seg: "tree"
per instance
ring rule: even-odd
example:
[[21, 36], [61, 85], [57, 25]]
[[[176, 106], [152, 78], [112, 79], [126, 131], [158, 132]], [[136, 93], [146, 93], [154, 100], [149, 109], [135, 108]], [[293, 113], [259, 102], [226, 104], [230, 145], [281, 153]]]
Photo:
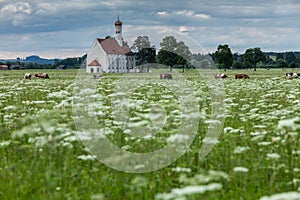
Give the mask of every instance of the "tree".
[[219, 45], [216, 52], [215, 53], [215, 58], [219, 66], [219, 67], [224, 68], [224, 71], [231, 66], [232, 66], [233, 62], [233, 55], [231, 51], [231, 50], [227, 44], [223, 44], [225, 45]]
[[138, 52], [135, 53], [136, 64], [139, 65], [141, 65], [146, 64], [147, 66], [147, 70], [149, 73], [149, 68], [148, 63], [155, 63], [156, 61], [156, 52], [155, 48], [144, 48], [142, 49]]
[[188, 46], [183, 42], [181, 41], [177, 42], [177, 40], [172, 36], [166, 36], [162, 41], [160, 44], [161, 48], [159, 52], [158, 51], [157, 59], [158, 63], [159, 63], [170, 66], [172, 69], [174, 65], [182, 65], [184, 70], [185, 65], [187, 65], [189, 60], [191, 59], [191, 53]]
[[53, 62], [54, 67], [60, 66], [59, 65], [60, 61], [58, 60], [60, 59], [55, 58], [54, 63]]
[[163, 38], [162, 42], [160, 44], [161, 49], [167, 51], [175, 53], [176, 49], [178, 44], [176, 39], [174, 38], [176, 37], [170, 36], [165, 36], [167, 37]]
[[177, 54], [174, 53], [163, 49], [161, 49], [158, 53], [157, 58], [157, 62], [164, 65], [170, 66], [171, 68], [175, 65], [177, 64]]
[[276, 56], [276, 61], [281, 60], [279, 59], [284, 59], [284, 57], [281, 53], [277, 53]]
[[266, 55], [262, 52], [260, 48], [249, 48], [251, 49], [247, 49], [243, 56], [244, 61], [249, 63], [254, 67], [254, 71], [256, 71], [256, 67], [257, 63], [266, 61]]
[[146, 36], [138, 36], [135, 40], [132, 46], [131, 45], [131, 49], [135, 52], [137, 52], [145, 48], [150, 48], [151, 46], [151, 44], [148, 37]]
[[242, 55], [238, 54], [239, 53], [234, 53], [233, 55], [234, 61], [243, 62], [243, 58]]
[[291, 67], [293, 72], [294, 68], [296, 68], [297, 66], [298, 65], [294, 62], [291, 62], [288, 66], [290, 69]]
[[236, 61], [233, 63], [233, 67], [236, 69], [243, 69], [244, 68], [244, 64], [243, 63], [239, 61]]
[[287, 64], [285, 60], [283, 59], [279, 59], [277, 62], [277, 66], [278, 68], [282, 68], [283, 71], [287, 66]]
[[[192, 55], [190, 51], [188, 46], [186, 46], [184, 42], [180, 41], [179, 43], [178, 41], [175, 51], [175, 53], [182, 58], [186, 60], [190, 60], [191, 59], [191, 55]], [[178, 59], [181, 60], [183, 59]]]
[[150, 63], [154, 63], [156, 60], [156, 53], [155, 46], [152, 46], [151, 48], [151, 42], [150, 42], [148, 37], [146, 36], [138, 36], [134, 42], [131, 48], [135, 53], [135, 58], [137, 62], [137, 65], [141, 65]]
[[296, 62], [297, 59], [294, 53], [292, 52], [288, 52], [286, 55], [286, 59], [285, 59], [288, 65], [292, 63], [292, 62]]

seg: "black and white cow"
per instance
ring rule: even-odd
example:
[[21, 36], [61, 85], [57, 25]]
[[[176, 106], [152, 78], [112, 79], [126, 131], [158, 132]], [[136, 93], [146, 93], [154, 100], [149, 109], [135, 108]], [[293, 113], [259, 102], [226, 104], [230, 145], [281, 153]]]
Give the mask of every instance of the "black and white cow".
[[300, 75], [300, 73], [296, 73], [290, 72], [291, 73], [286, 73], [286, 78], [289, 79], [298, 78]]
[[33, 76], [29, 73], [25, 73], [24, 78], [25, 79], [31, 79], [31, 76]]

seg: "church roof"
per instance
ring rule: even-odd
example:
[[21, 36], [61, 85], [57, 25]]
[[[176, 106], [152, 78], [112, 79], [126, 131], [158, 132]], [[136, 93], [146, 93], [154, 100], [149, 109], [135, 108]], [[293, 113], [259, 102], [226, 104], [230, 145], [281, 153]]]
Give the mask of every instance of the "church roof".
[[130, 48], [126, 46], [120, 46], [116, 40], [116, 39], [113, 38], [101, 39], [98, 38], [97, 40], [102, 47], [104, 51], [108, 54], [116, 54], [129, 55], [133, 54]]
[[93, 60], [88, 66], [101, 66], [101, 65], [97, 60]]

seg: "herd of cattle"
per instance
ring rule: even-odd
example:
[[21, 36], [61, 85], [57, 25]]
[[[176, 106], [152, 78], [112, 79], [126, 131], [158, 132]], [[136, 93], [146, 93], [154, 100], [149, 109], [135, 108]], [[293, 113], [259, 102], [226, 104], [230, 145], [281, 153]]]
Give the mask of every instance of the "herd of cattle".
[[[300, 77], [300, 73], [296, 73], [290, 72], [291, 73], [286, 73], [286, 78], [289, 79], [298, 78]], [[245, 79], [250, 78], [249, 75], [245, 74], [235, 74], [235, 79]], [[217, 78], [229, 78], [229, 76], [225, 74], [221, 73], [217, 74], [214, 74], [214, 77]]]
[[[235, 79], [246, 79], [250, 78], [249, 75], [245, 74], [235, 74]], [[219, 78], [224, 79], [225, 78], [229, 78], [229, 76], [225, 74], [221, 73], [219, 74], [214, 74], [215, 79], [216, 78]]]
[[[290, 72], [291, 73], [286, 73], [286, 78], [289, 79], [298, 78], [300, 77], [300, 73], [296, 73]], [[48, 74], [46, 73], [38, 73], [33, 75], [38, 78], [48, 79], [50, 78]], [[164, 73], [160, 74], [160, 79], [173, 79], [172, 74], [168, 73]], [[214, 74], [214, 77], [217, 79], [222, 79], [229, 78], [229, 76], [223, 73], [217, 73], [219, 74]], [[246, 79], [250, 78], [249, 75], [245, 74], [236, 74], [234, 75], [235, 79]], [[31, 79], [32, 75], [30, 73], [26, 73], [24, 76], [24, 79]], [[101, 75], [93, 75], [93, 78], [95, 79], [99, 79], [103, 76]]]
[[[34, 76], [38, 78], [49, 79], [50, 78], [48, 74], [46, 73], [38, 73], [34, 75]], [[32, 75], [30, 73], [26, 73], [24, 76], [24, 79], [31, 79]]]

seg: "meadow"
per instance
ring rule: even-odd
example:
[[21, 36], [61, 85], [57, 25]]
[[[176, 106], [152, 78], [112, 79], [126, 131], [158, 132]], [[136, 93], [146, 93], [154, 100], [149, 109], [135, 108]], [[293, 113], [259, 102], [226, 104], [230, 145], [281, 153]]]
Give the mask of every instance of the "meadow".
[[[83, 140], [89, 141], [89, 137], [78, 137], [76, 121], [73, 108], [74, 92], [74, 84], [78, 70], [46, 70], [51, 79], [38, 79], [34, 77], [30, 80], [23, 80], [24, 72], [35, 73], [37, 71], [0, 71], [0, 199], [66, 199], [70, 200], [85, 199], [99, 200], [108, 199], [179, 199], [240, 199], [265, 199], [300, 199], [300, 79], [286, 80], [285, 73], [292, 70], [270, 69], [272, 70], [259, 69], [255, 72], [248, 70], [228, 70], [229, 79], [213, 80], [224, 83], [225, 93], [223, 115], [225, 119], [221, 134], [211, 152], [205, 158], [198, 155], [209, 124], [212, 103], [207, 85], [194, 70], [187, 70], [184, 75], [195, 97], [195, 102], [199, 107], [200, 118], [196, 136], [187, 151], [178, 159], [162, 169], [146, 173], [127, 173], [113, 169], [101, 163], [96, 156], [90, 153]], [[130, 118], [126, 127], [114, 116], [111, 102], [115, 93], [115, 84], [121, 78], [121, 74], [111, 74], [94, 81], [97, 85], [97, 92], [93, 97], [97, 103], [91, 106], [93, 114], [97, 118], [99, 125], [105, 136], [121, 149], [131, 152], [145, 153], [157, 150], [165, 146], [169, 141], [181, 139], [172, 137], [178, 130], [181, 123], [181, 108], [179, 100], [173, 92], [163, 85], [155, 83], [136, 89], [130, 99]], [[149, 120], [150, 104], [158, 105], [166, 111], [162, 115], [150, 116], [164, 122], [155, 125]], [[250, 79], [237, 80], [232, 77], [236, 72], [249, 74]], [[164, 84], [177, 81], [173, 80], [163, 80]], [[161, 155], [162, 160], [168, 155]], [[164, 124], [162, 129], [156, 128]], [[148, 134], [143, 134], [146, 128]]]

